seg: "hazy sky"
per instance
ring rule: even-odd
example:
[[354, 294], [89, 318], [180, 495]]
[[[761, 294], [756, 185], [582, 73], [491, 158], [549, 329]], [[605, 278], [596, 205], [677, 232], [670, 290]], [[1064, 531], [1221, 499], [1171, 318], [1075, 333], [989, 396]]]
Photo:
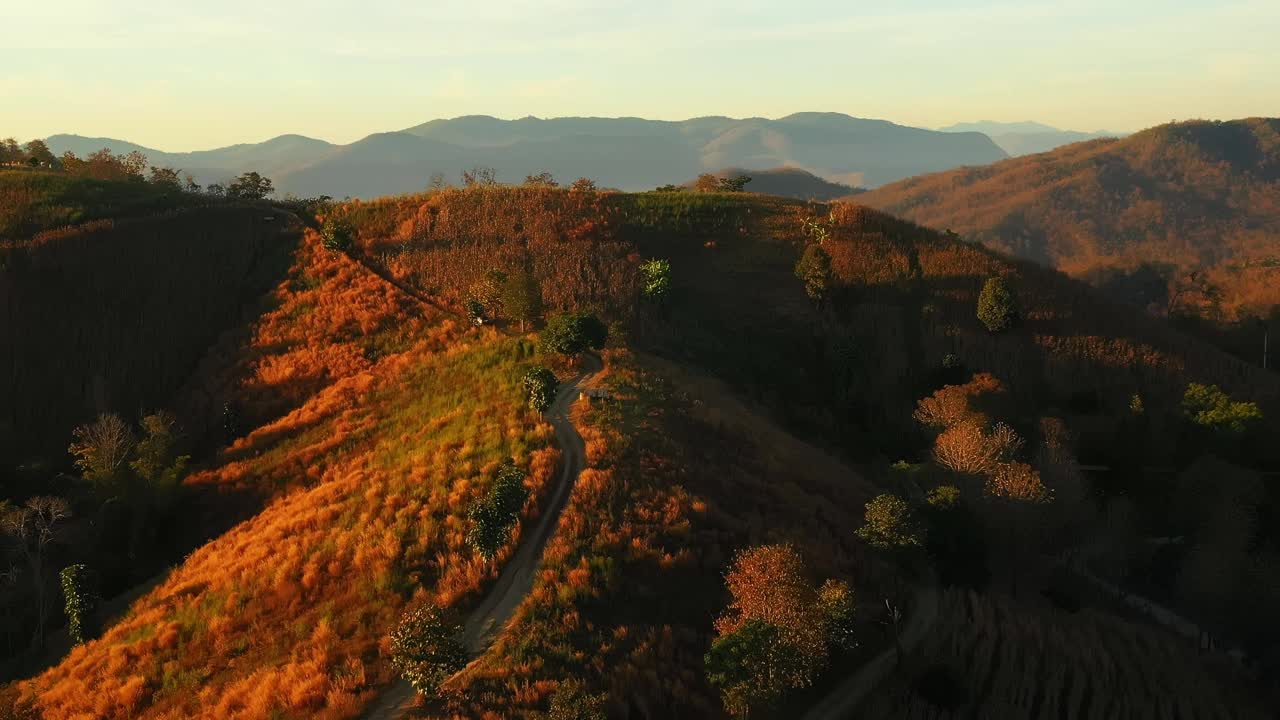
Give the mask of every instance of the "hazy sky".
[[1280, 115], [1280, 0], [1080, 0], [999, 2], [804, 0], [649, 0], [641, 3], [582, 0], [307, 0], [2, 0], [0, 10], [0, 136], [35, 137], [61, 132], [117, 137], [172, 152], [260, 140], [291, 131], [342, 143], [438, 117], [485, 113], [501, 117], [585, 115], [679, 119], [707, 114], [775, 117], [802, 110], [834, 111], [927, 127], [977, 119], [1036, 120], [1072, 129], [1132, 130], [1174, 119]]

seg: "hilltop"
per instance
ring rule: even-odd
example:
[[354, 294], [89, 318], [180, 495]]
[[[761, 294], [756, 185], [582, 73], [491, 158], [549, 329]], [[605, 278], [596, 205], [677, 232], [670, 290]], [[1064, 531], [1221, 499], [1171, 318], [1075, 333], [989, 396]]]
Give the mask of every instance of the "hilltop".
[[[852, 195], [862, 191], [862, 189], [839, 183], [831, 182], [799, 168], [788, 167], [772, 168], [771, 169], [749, 170], [742, 168], [726, 168], [708, 174], [719, 179], [733, 179], [745, 176], [751, 179], [742, 189], [748, 192], [796, 199], [826, 201]], [[696, 188], [697, 180], [692, 180], [681, 186], [687, 188]]]
[[105, 146], [117, 151], [140, 150], [155, 164], [181, 168], [203, 182], [221, 182], [240, 171], [256, 170], [271, 175], [280, 191], [308, 195], [368, 197], [419, 191], [438, 173], [449, 181], [476, 166], [496, 168], [500, 181], [513, 183], [545, 171], [566, 183], [584, 175], [605, 186], [638, 191], [727, 166], [761, 169], [792, 165], [834, 182], [856, 185], [877, 185], [924, 172], [992, 162], [1006, 154], [979, 133], [943, 133], [833, 113], [799, 113], [777, 119], [709, 117], [678, 121], [659, 121], [636, 118], [525, 118], [509, 121], [481, 115], [435, 120], [399, 131], [376, 133], [344, 146], [298, 136], [284, 136], [260, 143], [189, 153], [167, 153], [117, 140], [60, 135], [47, 139], [55, 155], [70, 150], [82, 155]]
[[[1139, 295], [1141, 305], [1155, 304], [1168, 312], [1180, 289], [1197, 306], [1215, 301], [1225, 319], [1247, 314], [1265, 314], [1280, 301], [1280, 262], [1275, 239], [1280, 236], [1280, 119], [1255, 118], [1228, 122], [1189, 122], [1159, 126], [1119, 140], [1096, 140], [978, 168], [965, 168], [904, 180], [855, 197], [857, 201], [935, 228], [952, 230], [967, 239], [1083, 277], [1132, 272], [1145, 264], [1158, 287], [1142, 292], [1143, 277], [1134, 277], [1123, 292]], [[1178, 277], [1200, 269], [1220, 299], [1205, 297], [1204, 286], [1175, 288]]]

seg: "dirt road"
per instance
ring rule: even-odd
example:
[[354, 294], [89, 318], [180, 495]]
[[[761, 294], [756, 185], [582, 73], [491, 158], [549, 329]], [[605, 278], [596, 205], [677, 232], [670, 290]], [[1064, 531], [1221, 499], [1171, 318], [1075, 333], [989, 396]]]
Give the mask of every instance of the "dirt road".
[[[545, 417], [554, 429], [561, 452], [561, 471], [546, 507], [534, 527], [525, 529], [519, 549], [506, 564], [488, 595], [466, 620], [462, 640], [473, 660], [483, 654], [510, 620], [516, 608], [532, 588], [535, 574], [547, 542], [554, 533], [558, 520], [579, 475], [585, 467], [585, 446], [581, 436], [570, 420], [569, 412], [584, 383], [603, 368], [599, 358], [588, 355], [584, 357], [584, 370], [574, 378], [561, 384], [555, 400]], [[363, 716], [364, 720], [395, 720], [406, 716], [411, 710], [416, 694], [408, 683], [401, 680], [387, 690]]]

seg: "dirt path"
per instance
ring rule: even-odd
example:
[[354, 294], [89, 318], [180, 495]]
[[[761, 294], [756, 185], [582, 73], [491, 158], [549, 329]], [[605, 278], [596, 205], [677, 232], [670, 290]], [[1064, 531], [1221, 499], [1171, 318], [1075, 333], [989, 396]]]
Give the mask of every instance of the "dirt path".
[[[896, 649], [892, 645], [861, 666], [857, 671], [801, 716], [801, 720], [843, 720], [854, 716], [854, 712], [871, 691], [881, 684], [897, 667]], [[909, 654], [925, 636], [936, 620], [938, 605], [938, 592], [935, 584], [931, 583], [918, 589], [912, 613], [901, 633], [901, 643], [904, 654]]]
[[[488, 595], [466, 620], [462, 640], [473, 660], [482, 655], [508, 623], [517, 607], [532, 588], [536, 571], [546, 544], [554, 532], [559, 518], [579, 475], [585, 467], [585, 443], [570, 419], [569, 413], [583, 383], [602, 370], [602, 362], [594, 356], [585, 356], [584, 369], [578, 376], [562, 384], [546, 417], [553, 427], [562, 454], [560, 475], [547, 504], [534, 527], [526, 528], [519, 549], [506, 564]], [[364, 720], [394, 720], [410, 714], [416, 695], [410, 685], [402, 680], [391, 687], [363, 715]]]

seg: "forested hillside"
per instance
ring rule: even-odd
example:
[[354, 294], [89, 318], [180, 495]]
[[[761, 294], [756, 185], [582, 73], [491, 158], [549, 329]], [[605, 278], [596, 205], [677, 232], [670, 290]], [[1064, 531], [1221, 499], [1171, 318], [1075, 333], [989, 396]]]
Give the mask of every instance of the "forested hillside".
[[1248, 316], [1268, 317], [1280, 300], [1280, 262], [1275, 245], [1280, 235], [1280, 121], [1270, 117], [1224, 122], [1193, 121], [1155, 127], [1120, 140], [1095, 140], [981, 167], [964, 168], [900, 181], [856, 197], [857, 201], [941, 230], [948, 229], [968, 239], [1086, 278], [1128, 301], [1164, 314], [1200, 315], [1212, 320], [1233, 320]]

